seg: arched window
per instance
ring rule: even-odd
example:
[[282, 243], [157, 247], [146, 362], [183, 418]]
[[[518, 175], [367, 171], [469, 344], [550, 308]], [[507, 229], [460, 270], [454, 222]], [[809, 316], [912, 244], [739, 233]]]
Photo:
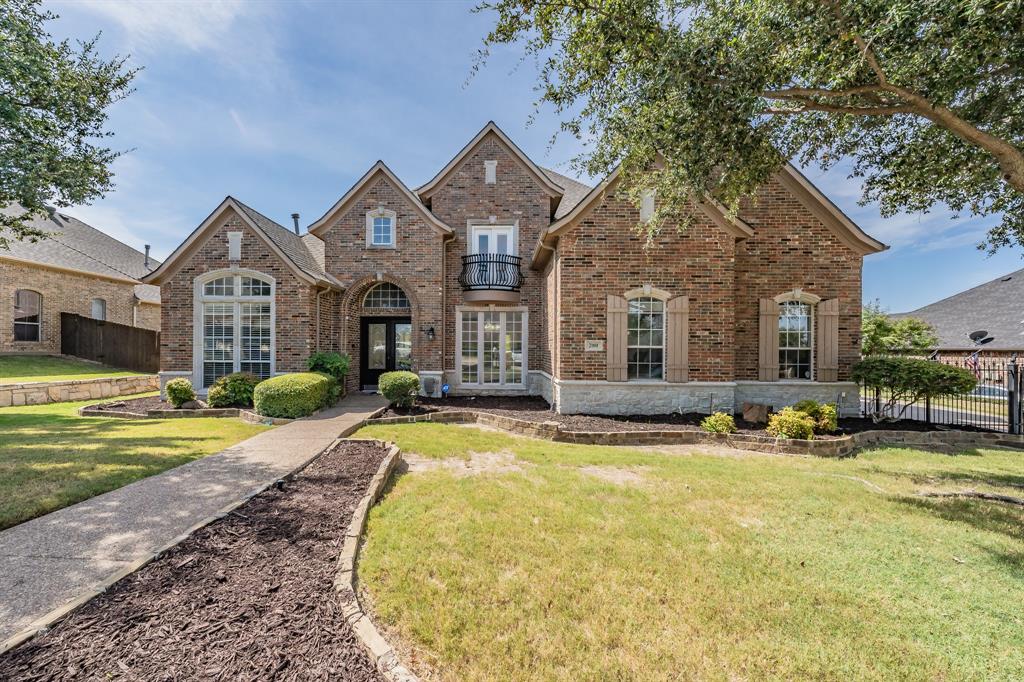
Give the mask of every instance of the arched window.
[[779, 378], [812, 380], [813, 321], [813, 304], [805, 300], [790, 300], [779, 301], [778, 333], [779, 337]]
[[201, 373], [203, 387], [209, 387], [218, 377], [240, 371], [249, 372], [265, 379], [272, 375], [274, 362], [274, 281], [267, 276], [253, 273], [217, 276], [202, 283], [196, 323], [198, 347], [197, 372]]
[[42, 295], [35, 291], [29, 290], [16, 290], [14, 298], [14, 341], [39, 342], [41, 338], [41, 319]]
[[628, 299], [627, 328], [627, 379], [632, 380], [662, 380], [664, 376], [664, 353], [665, 303], [657, 298], [642, 296]]
[[366, 294], [363, 301], [363, 306], [369, 308], [411, 308], [409, 300], [405, 292], [398, 286], [389, 282], [382, 282], [372, 287]]
[[106, 301], [101, 298], [94, 298], [91, 302], [91, 318], [97, 320], [106, 320]]

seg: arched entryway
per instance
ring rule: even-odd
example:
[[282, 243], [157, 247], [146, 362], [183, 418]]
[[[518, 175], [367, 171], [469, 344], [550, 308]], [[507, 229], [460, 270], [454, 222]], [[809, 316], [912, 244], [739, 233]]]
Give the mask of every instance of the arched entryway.
[[375, 389], [381, 374], [389, 371], [413, 369], [415, 303], [408, 288], [392, 278], [375, 278], [357, 284], [351, 288], [345, 308], [347, 323], [347, 342], [354, 366], [355, 388], [361, 390]]

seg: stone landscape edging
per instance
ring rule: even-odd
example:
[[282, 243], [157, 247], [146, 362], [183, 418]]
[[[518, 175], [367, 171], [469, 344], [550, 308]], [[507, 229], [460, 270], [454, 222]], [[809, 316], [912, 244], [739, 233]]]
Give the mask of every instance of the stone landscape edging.
[[[133, 562], [77, 596], [57, 607], [0, 643], [0, 656], [5, 653], [29, 641], [38, 635], [43, 634], [83, 606], [95, 597], [105, 592], [118, 582], [154, 561], [204, 527], [226, 516], [255, 496], [269, 489], [281, 481], [288, 481], [322, 455], [334, 449], [352, 433], [362, 427], [364, 419], [343, 430], [330, 444], [302, 462], [289, 472], [251, 490], [238, 499], [226, 505], [211, 515], [199, 521], [157, 549]], [[380, 414], [385, 408], [381, 408], [370, 415]]]
[[0, 384], [0, 407], [32, 405], [116, 397], [136, 393], [159, 390], [159, 380], [157, 375], [140, 374], [127, 376], [47, 382], [29, 382], [13, 384]]
[[[358, 557], [366, 527], [369, 511], [378, 499], [401, 459], [400, 449], [394, 444], [390, 444], [388, 452], [371, 481], [366, 492], [353, 512], [338, 559], [338, 568], [334, 582], [334, 589], [343, 600], [342, 613], [381, 674], [393, 682], [418, 682], [418, 678], [399, 662], [397, 654], [392, 646], [381, 634], [360, 604], [356, 587]], [[362, 442], [382, 443], [375, 439], [348, 439]], [[370, 422], [372, 418], [362, 423]]]
[[690, 430], [611, 431], [604, 432], [564, 430], [557, 421], [534, 422], [492, 413], [470, 410], [445, 410], [419, 415], [388, 417], [371, 417], [365, 420], [365, 424], [387, 424], [425, 422], [448, 423], [475, 423], [493, 427], [515, 434], [542, 438], [558, 442], [594, 445], [721, 445], [742, 449], [781, 454], [800, 454], [824, 457], [846, 457], [863, 448], [878, 445], [902, 445], [955, 450], [971, 446], [1024, 449], [1024, 436], [993, 432], [979, 432], [950, 429], [931, 431], [871, 430], [835, 438], [806, 441], [745, 434], [724, 434]]

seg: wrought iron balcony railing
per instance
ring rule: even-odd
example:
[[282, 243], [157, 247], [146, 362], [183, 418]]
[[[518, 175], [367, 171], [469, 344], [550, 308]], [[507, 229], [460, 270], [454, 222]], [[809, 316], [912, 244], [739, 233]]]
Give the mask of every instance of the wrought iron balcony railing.
[[459, 282], [464, 291], [487, 290], [494, 290], [518, 292], [522, 286], [523, 276], [521, 270], [521, 258], [517, 256], [489, 253], [466, 255], [462, 257], [463, 264]]

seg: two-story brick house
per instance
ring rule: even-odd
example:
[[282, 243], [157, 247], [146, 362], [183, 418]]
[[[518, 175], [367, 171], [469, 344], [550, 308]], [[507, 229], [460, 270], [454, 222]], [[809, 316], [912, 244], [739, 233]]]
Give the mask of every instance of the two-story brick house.
[[886, 247], [863, 232], [791, 166], [783, 169], [737, 217], [730, 218], [714, 201], [694, 202], [692, 223], [682, 232], [668, 227], [647, 250], [634, 230], [651, 206], [636, 207], [618, 191], [616, 173], [594, 188], [538, 166], [490, 122], [430, 182], [412, 190], [379, 161], [302, 235], [276, 223], [229, 196], [146, 281], [162, 287], [162, 377], [187, 376], [198, 388], [231, 371], [246, 370], [265, 376], [304, 369], [307, 357], [318, 349], [346, 351], [354, 359], [349, 390], [372, 388], [381, 372], [403, 367], [416, 371], [435, 395], [446, 382], [454, 393], [540, 394], [560, 411], [623, 414], [732, 409], [749, 400], [781, 406], [806, 397], [841, 401], [846, 412], [857, 410], [857, 393], [848, 376], [859, 349], [862, 257]]

